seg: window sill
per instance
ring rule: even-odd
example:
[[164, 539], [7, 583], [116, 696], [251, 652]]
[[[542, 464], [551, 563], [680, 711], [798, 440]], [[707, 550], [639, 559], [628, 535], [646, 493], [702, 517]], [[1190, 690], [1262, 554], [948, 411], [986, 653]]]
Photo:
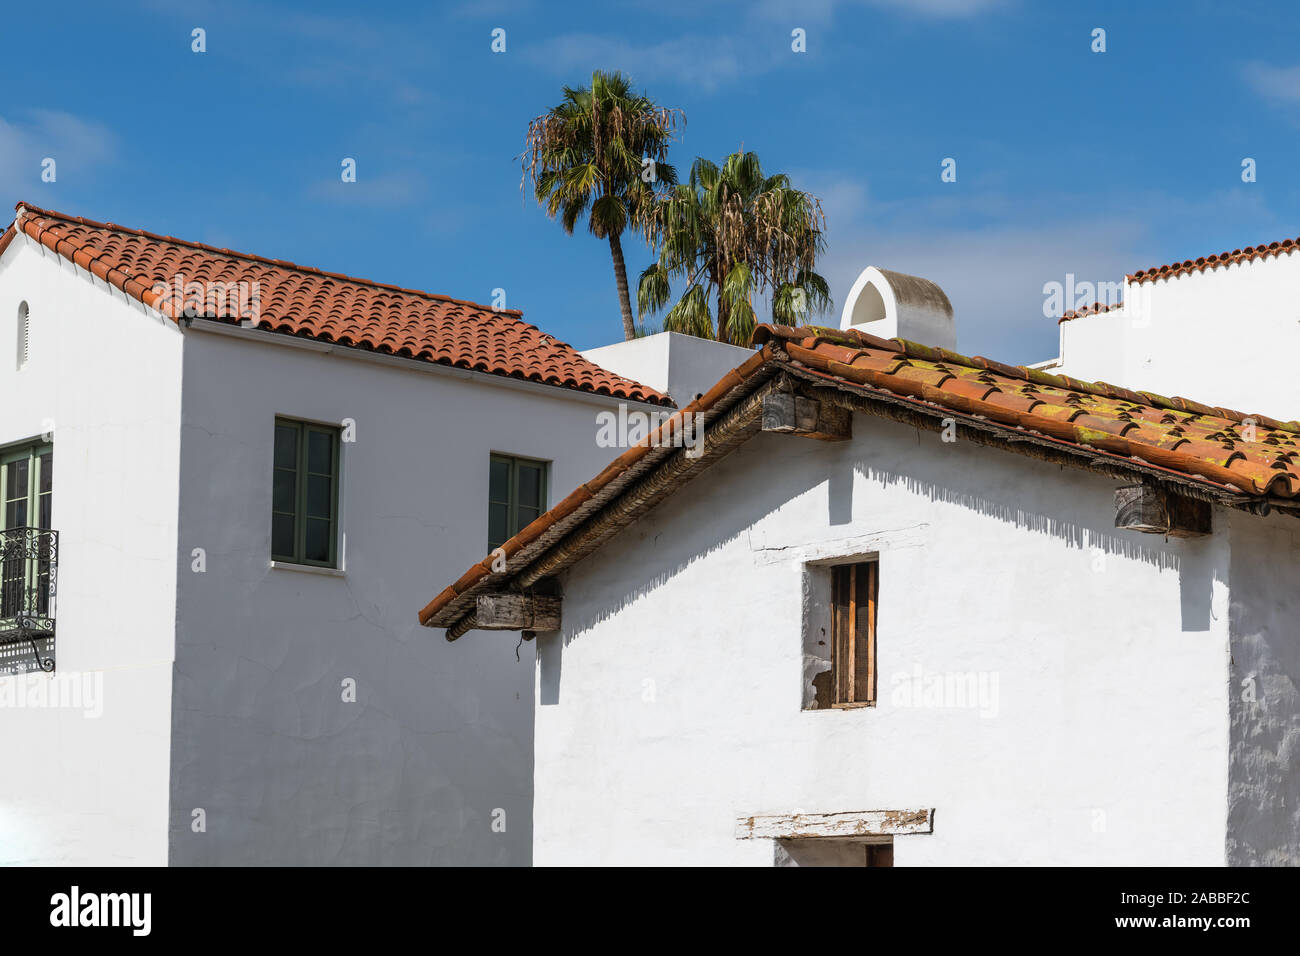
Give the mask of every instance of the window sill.
[[866, 702], [846, 702], [833, 704], [827, 709], [846, 710], [853, 709], [870, 708], [876, 706], [874, 701]]
[[288, 562], [272, 560], [269, 566], [274, 569], [279, 569], [338, 577], [344, 577], [345, 573], [342, 569], [300, 564]]

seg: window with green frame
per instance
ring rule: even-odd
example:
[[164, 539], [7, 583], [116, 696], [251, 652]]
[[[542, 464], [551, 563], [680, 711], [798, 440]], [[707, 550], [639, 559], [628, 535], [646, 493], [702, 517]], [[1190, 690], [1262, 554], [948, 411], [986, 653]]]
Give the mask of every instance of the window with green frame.
[[489, 518], [488, 551], [493, 550], [515, 535], [546, 510], [547, 462], [492, 453], [490, 460], [489, 491]]
[[340, 430], [336, 427], [278, 418], [275, 422], [272, 513], [272, 560], [333, 568], [338, 567], [338, 527]]
[[0, 530], [28, 527], [46, 529], [51, 528], [53, 457], [51, 444], [37, 443], [0, 451], [0, 526]]
[[[51, 530], [53, 467], [52, 444], [34, 443], [0, 450], [0, 531], [27, 528]], [[49, 565], [19, 553], [0, 560], [0, 628], [23, 608], [29, 613], [46, 614], [49, 607]], [[36, 604], [28, 605], [25, 594], [36, 594]]]

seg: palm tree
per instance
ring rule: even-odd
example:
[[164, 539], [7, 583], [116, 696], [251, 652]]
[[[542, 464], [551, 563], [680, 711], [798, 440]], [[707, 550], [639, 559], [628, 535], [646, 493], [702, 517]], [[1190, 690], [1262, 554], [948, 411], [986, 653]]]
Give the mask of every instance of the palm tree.
[[594, 71], [590, 87], [564, 88], [564, 101], [530, 122], [522, 160], [524, 181], [532, 180], [537, 201], [552, 219], [558, 215], [566, 232], [572, 234], [579, 219], [586, 213], [591, 234], [609, 241], [626, 339], [635, 338], [636, 332], [620, 235], [630, 226], [642, 229], [656, 199], [677, 183], [675, 169], [666, 162], [668, 144], [685, 117], [680, 110], [659, 107], [644, 94], [632, 94], [629, 80], [619, 72]]
[[[832, 305], [827, 282], [815, 270], [816, 258], [824, 249], [825, 220], [818, 198], [793, 188], [787, 175], [764, 176], [757, 154], [736, 151], [720, 167], [699, 157], [692, 166], [688, 184], [678, 185], [657, 203], [645, 227], [648, 240], [659, 249], [659, 259], [640, 274], [637, 309], [642, 316], [663, 310], [671, 298], [670, 278], [686, 276], [686, 288], [664, 318], [664, 329], [739, 344], [748, 342], [755, 326], [753, 294], [771, 290], [771, 313], [776, 320], [798, 325], [811, 312], [824, 312]], [[716, 322], [709, 306], [716, 302]]]

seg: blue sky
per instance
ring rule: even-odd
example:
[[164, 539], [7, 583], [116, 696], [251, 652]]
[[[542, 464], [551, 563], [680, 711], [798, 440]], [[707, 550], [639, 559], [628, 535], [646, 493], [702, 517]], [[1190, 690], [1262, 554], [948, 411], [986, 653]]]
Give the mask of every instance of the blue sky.
[[[938, 280], [954, 301], [961, 350], [1021, 363], [1056, 355], [1056, 321], [1043, 315], [1045, 281], [1110, 281], [1147, 266], [1299, 235], [1300, 13], [1290, 4], [1188, 2], [1038, 4], [1020, 0], [836, 0], [558, 4], [541, 2], [371, 3], [125, 2], [14, 7], [5, 11], [6, 77], [0, 108], [0, 202], [30, 204], [483, 302], [500, 286], [529, 320], [582, 349], [618, 340], [620, 325], [608, 246], [582, 232], [569, 237], [520, 192], [518, 156], [528, 120], [559, 100], [561, 85], [583, 83], [593, 68], [622, 69], [661, 104], [683, 108], [689, 122], [671, 157], [683, 171], [697, 154], [717, 160], [742, 145], [822, 199], [830, 228], [823, 266], [838, 305], [859, 270], [870, 263]], [[628, 264], [633, 280], [651, 253], [629, 239]], [[340, 182], [342, 158], [356, 158], [358, 182]], [[940, 182], [941, 161], [957, 159], [957, 182]], [[490, 52], [491, 30], [506, 29], [506, 53]], [[41, 159], [57, 161], [57, 182], [41, 182]], [[191, 52], [193, 28], [206, 29], [207, 53]], [[1244, 157], [1257, 160], [1257, 182], [1240, 180]], [[806, 30], [807, 53], [790, 50], [794, 28]], [[1106, 29], [1106, 53], [1092, 53], [1092, 30]]]

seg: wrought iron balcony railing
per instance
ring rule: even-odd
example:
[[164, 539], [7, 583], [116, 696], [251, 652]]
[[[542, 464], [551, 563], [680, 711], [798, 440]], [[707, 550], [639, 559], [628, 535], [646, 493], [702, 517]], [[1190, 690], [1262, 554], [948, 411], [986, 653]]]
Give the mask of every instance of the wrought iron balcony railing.
[[39, 667], [46, 672], [54, 668], [53, 651], [58, 555], [58, 531], [21, 527], [0, 531], [0, 671], [19, 669], [13, 648], [6, 645], [28, 643]]

